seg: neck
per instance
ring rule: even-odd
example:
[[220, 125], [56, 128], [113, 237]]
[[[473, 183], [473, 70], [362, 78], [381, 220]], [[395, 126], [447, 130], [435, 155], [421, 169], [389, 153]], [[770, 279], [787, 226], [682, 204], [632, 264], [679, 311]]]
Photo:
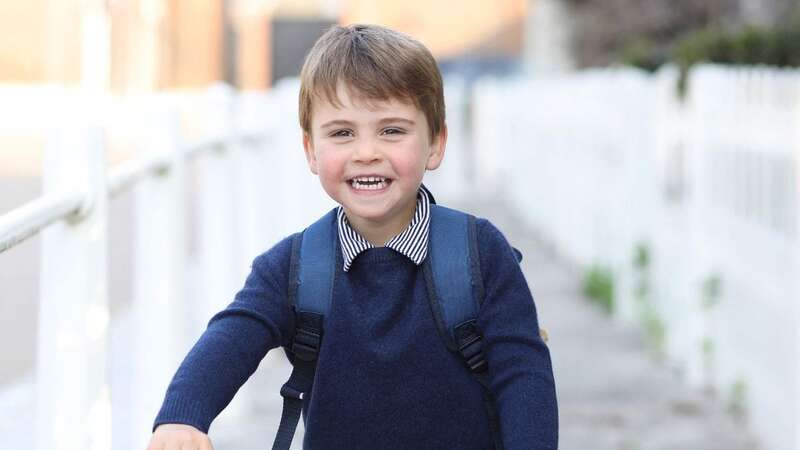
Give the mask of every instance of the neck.
[[378, 247], [383, 247], [392, 238], [398, 235], [411, 223], [416, 207], [416, 196], [409, 206], [405, 207], [402, 213], [398, 215], [396, 220], [385, 222], [371, 221], [367, 219], [354, 218], [345, 210], [348, 221], [353, 228], [372, 245]]

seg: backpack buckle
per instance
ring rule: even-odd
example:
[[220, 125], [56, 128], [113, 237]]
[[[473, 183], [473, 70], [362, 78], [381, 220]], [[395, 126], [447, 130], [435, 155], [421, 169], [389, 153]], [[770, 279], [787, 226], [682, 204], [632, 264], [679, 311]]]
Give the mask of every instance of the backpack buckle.
[[297, 358], [303, 361], [314, 361], [317, 357], [320, 348], [321, 334], [312, 329], [302, 328], [297, 328], [291, 347], [292, 354]]
[[488, 366], [483, 355], [482, 337], [478, 335], [472, 335], [468, 341], [461, 344], [459, 348], [459, 351], [466, 362], [471, 371], [475, 373], [480, 373], [486, 370]]
[[474, 373], [480, 373], [486, 371], [488, 366], [484, 356], [482, 341], [482, 336], [476, 332], [473, 319], [456, 327], [456, 334], [459, 346], [458, 348], [459, 352], [469, 368]]

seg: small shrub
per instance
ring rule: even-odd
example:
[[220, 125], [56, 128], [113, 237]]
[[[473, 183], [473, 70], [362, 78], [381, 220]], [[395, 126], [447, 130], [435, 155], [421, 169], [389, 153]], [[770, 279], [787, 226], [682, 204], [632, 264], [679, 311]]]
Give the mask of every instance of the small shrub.
[[707, 336], [702, 339], [701, 344], [702, 353], [704, 356], [704, 358], [711, 358], [713, 355], [715, 346], [713, 340]]
[[584, 277], [583, 288], [583, 293], [598, 304], [605, 312], [610, 314], [613, 310], [614, 295], [613, 278], [610, 270], [604, 267], [597, 265], [593, 265], [587, 272]]
[[649, 72], [654, 72], [667, 61], [665, 52], [648, 39], [639, 39], [624, 46], [619, 53], [617, 60], [626, 65], [640, 68]]
[[721, 279], [719, 275], [713, 274], [708, 277], [702, 284], [702, 290], [701, 303], [704, 311], [709, 311], [719, 304], [721, 296]]
[[650, 253], [647, 244], [643, 242], [639, 242], [635, 247], [632, 263], [636, 274], [636, 279], [633, 294], [634, 298], [641, 302], [646, 302], [649, 292], [649, 279], [648, 268], [650, 264]]
[[745, 417], [747, 406], [746, 408], [747, 385], [746, 381], [740, 376], [731, 384], [730, 389], [729, 399], [727, 407], [728, 412], [736, 418], [741, 419]]
[[642, 312], [640, 316], [640, 319], [648, 341], [655, 353], [656, 357], [662, 357], [665, 349], [666, 333], [667, 332], [665, 324], [659, 317], [651, 306], [648, 305]]
[[737, 29], [726, 29], [718, 27], [712, 27], [688, 33], [675, 41], [667, 59], [676, 63], [681, 69], [681, 75], [678, 81], [677, 92], [682, 99], [688, 91], [687, 80], [688, 70], [695, 64], [704, 62], [724, 64], [747, 65], [766, 65], [780, 67], [800, 67], [800, 7], [797, 13], [777, 26], [771, 28], [754, 26], [748, 26]]
[[635, 246], [633, 254], [632, 263], [635, 273], [636, 278], [633, 290], [633, 296], [638, 301], [639, 321], [644, 332], [648, 343], [653, 351], [656, 358], [663, 358], [667, 331], [665, 325], [657, 313], [655, 308], [648, 299], [650, 291], [649, 280], [649, 269], [651, 261], [650, 252], [647, 243], [642, 241]]
[[634, 258], [633, 262], [635, 267], [639, 269], [646, 269], [650, 264], [650, 255], [649, 248], [645, 242], [639, 242], [636, 246], [634, 252]]

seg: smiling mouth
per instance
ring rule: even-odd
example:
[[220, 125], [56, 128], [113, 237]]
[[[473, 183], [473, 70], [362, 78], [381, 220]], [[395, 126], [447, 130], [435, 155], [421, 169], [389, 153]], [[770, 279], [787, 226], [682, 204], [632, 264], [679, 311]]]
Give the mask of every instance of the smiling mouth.
[[356, 177], [349, 180], [351, 187], [356, 190], [362, 190], [366, 191], [383, 189], [389, 186], [392, 181], [390, 178], [375, 176], [370, 176], [366, 177]]

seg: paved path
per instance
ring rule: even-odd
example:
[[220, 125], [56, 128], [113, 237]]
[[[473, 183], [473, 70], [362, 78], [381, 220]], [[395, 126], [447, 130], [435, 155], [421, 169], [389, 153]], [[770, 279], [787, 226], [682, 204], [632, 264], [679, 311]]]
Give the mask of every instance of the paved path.
[[[523, 267], [535, 298], [541, 326], [548, 329], [559, 403], [560, 429], [560, 449], [569, 450], [754, 450], [759, 448], [747, 431], [746, 425], [737, 421], [712, 396], [687, 388], [668, 365], [657, 363], [651, 358], [640, 334], [614, 322], [584, 299], [580, 292], [580, 274], [555, 258], [520, 222], [509, 215], [506, 208], [486, 205], [479, 207], [464, 208], [493, 221], [524, 254]], [[257, 413], [243, 420], [220, 421], [211, 431], [217, 450], [235, 449], [250, 450], [268, 448], [276, 430], [281, 406], [278, 389], [288, 375], [288, 368], [282, 364], [284, 357], [281, 352], [271, 352], [254, 377], [253, 391], [258, 399]], [[302, 438], [302, 431], [294, 440], [297, 445]]]

